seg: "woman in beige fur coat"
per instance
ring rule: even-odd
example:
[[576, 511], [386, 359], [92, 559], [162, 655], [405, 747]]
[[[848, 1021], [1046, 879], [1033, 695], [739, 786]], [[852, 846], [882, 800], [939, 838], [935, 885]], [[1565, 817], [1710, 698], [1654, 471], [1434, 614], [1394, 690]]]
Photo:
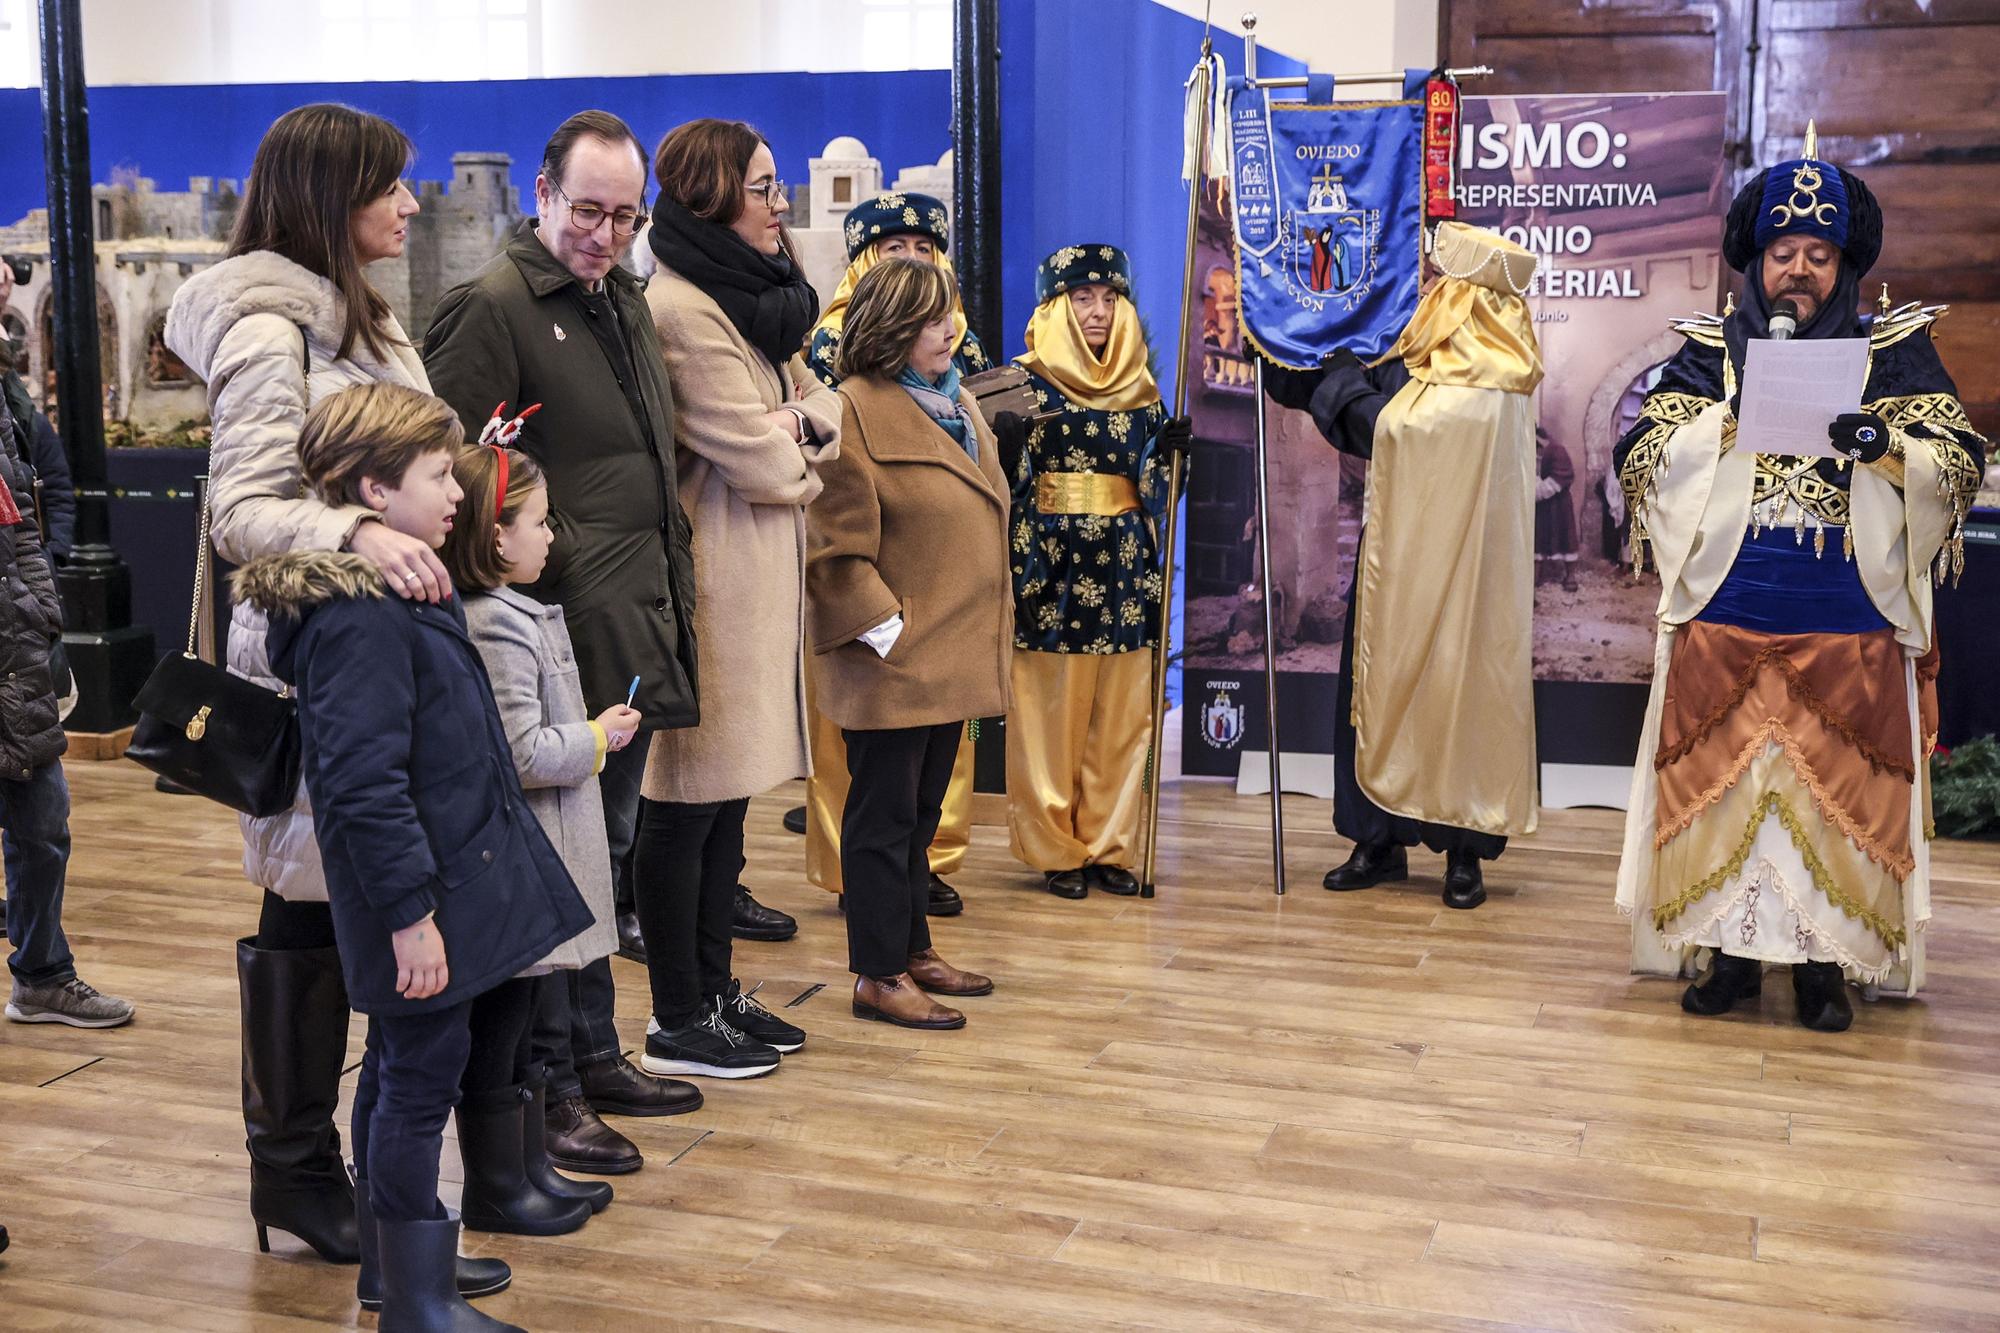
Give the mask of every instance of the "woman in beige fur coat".
[[803, 666], [805, 508], [821, 491], [818, 468], [838, 452], [839, 400], [810, 373], [799, 353], [817, 312], [817, 299], [786, 248], [781, 222], [786, 205], [768, 146], [747, 125], [706, 119], [681, 126], [663, 139], [654, 166], [661, 186], [650, 241], [659, 264], [646, 290], [679, 410], [675, 437], [679, 491], [693, 530], [702, 719], [699, 727], [654, 735], [645, 776], [634, 880], [653, 993], [655, 1023], [642, 1064], [648, 1073], [738, 1078], [770, 1073], [782, 1052], [799, 1050], [805, 1035], [755, 1002], [732, 976], [732, 910], [743, 854], [743, 822], [750, 798], [808, 771]]
[[[390, 529], [362, 505], [332, 506], [310, 496], [302, 486], [298, 443], [308, 406], [348, 387], [380, 380], [429, 391], [421, 361], [386, 303], [361, 274], [363, 265], [402, 254], [407, 220], [419, 207], [400, 181], [412, 148], [388, 121], [342, 106], [311, 104], [275, 121], [258, 148], [227, 258], [189, 280], [175, 296], [165, 327], [165, 343], [207, 383], [212, 432], [209, 468], [214, 546], [232, 563], [293, 551], [351, 551], [375, 565], [402, 596], [438, 602], [451, 590], [442, 566], [423, 542]], [[353, 1197], [332, 1118], [348, 1044], [348, 1011], [308, 793], [302, 784], [293, 810], [265, 819], [242, 817], [245, 874], [264, 891], [258, 933], [236, 945], [243, 1023], [243, 1097], [252, 1174], [250, 1208], [259, 1227], [291, 1231], [329, 1261], [353, 1264], [359, 1255]], [[265, 653], [265, 618], [256, 607], [234, 607], [226, 647], [229, 670], [277, 690]]]

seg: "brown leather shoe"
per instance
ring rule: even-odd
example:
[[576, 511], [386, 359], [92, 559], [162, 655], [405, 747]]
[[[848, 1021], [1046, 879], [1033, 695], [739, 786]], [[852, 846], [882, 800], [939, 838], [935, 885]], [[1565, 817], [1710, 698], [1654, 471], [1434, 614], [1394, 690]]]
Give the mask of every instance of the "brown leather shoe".
[[548, 1159], [556, 1166], [569, 1171], [598, 1175], [621, 1175], [637, 1171], [643, 1164], [643, 1156], [630, 1140], [606, 1124], [584, 1098], [577, 1096], [549, 1102], [545, 1108], [544, 1139]]
[[990, 978], [954, 967], [943, 960], [932, 948], [909, 957], [907, 975], [927, 992], [956, 996], [979, 996], [991, 993], [995, 987]]
[[933, 1030], [950, 1030], [964, 1027], [966, 1020], [962, 1013], [939, 1004], [916, 986], [908, 973], [886, 978], [857, 977], [852, 1006], [854, 1016], [914, 1029]]

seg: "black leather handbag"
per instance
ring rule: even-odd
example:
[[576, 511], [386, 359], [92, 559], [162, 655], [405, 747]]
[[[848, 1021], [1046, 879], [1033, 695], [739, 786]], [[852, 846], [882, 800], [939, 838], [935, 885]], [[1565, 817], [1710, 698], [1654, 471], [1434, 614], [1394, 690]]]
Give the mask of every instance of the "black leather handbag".
[[249, 815], [263, 817], [281, 813], [294, 804], [301, 773], [302, 751], [295, 701], [288, 690], [273, 691], [203, 659], [197, 652], [197, 636], [210, 591], [210, 495], [204, 486], [193, 603], [186, 652], [162, 659], [134, 700], [140, 716], [126, 754], [141, 765], [194, 792]]

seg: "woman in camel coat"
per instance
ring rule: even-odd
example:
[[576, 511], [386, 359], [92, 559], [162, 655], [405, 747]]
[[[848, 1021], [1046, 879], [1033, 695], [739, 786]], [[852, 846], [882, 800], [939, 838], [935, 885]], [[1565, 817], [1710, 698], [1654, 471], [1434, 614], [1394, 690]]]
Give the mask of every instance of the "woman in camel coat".
[[840, 353], [843, 454], [822, 471], [826, 489], [808, 512], [811, 546], [807, 578], [819, 709], [842, 728], [852, 782], [842, 817], [841, 854], [856, 1015], [917, 1028], [962, 1028], [965, 1016], [925, 994], [978, 995], [992, 990], [991, 980], [950, 966], [932, 949], [927, 914], [929, 849], [965, 719], [1002, 713], [1007, 705], [1012, 613], [1007, 537], [1008, 490], [995, 438], [960, 387], [952, 361], [954, 292], [950, 279], [930, 262], [896, 259], [879, 264], [855, 287]]
[[786, 246], [781, 220], [787, 206], [766, 143], [739, 122], [702, 120], [667, 134], [655, 155], [660, 191], [649, 241], [658, 265], [646, 292], [678, 409], [675, 448], [679, 493], [692, 525], [702, 718], [698, 727], [654, 736], [645, 775], [634, 878], [658, 1030], [650, 1034], [642, 1066], [651, 1074], [740, 1078], [769, 1073], [806, 1035], [756, 1003], [732, 977], [732, 914], [743, 853], [743, 822], [750, 798], [808, 772], [803, 669], [805, 508], [822, 490], [818, 470], [839, 452], [838, 399], [809, 372], [800, 353], [818, 301]]

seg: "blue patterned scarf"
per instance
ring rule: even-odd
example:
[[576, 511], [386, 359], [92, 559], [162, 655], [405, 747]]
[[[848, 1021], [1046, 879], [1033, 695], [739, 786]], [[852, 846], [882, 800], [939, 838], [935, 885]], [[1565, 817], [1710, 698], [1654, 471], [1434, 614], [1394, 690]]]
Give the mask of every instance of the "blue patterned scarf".
[[974, 462], [978, 463], [978, 440], [972, 425], [970, 413], [959, 400], [960, 372], [955, 362], [935, 384], [908, 365], [904, 367], [897, 381], [919, 408], [960, 445]]

